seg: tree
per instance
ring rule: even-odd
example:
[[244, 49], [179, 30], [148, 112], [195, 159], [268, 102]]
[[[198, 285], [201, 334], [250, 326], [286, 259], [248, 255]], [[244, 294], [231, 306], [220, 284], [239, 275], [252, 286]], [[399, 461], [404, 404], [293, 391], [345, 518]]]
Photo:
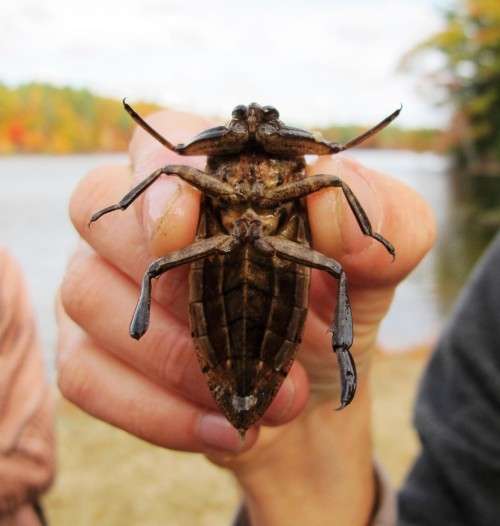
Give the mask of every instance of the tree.
[[453, 139], [455, 161], [472, 171], [500, 173], [500, 2], [496, 0], [457, 0], [456, 9], [445, 12], [446, 22], [445, 28], [412, 50], [404, 60], [405, 65], [413, 63], [416, 57], [430, 50], [437, 50], [443, 58], [442, 65], [431, 76], [432, 80], [445, 90], [447, 99], [452, 103], [454, 111], [450, 127], [450, 133]]
[[[126, 149], [134, 123], [124, 110], [120, 101], [95, 95], [88, 90], [54, 86], [44, 83], [30, 83], [11, 88], [0, 83], [0, 153], [59, 153], [106, 151], [122, 151]], [[156, 104], [136, 103], [135, 107], [144, 115], [160, 109]]]

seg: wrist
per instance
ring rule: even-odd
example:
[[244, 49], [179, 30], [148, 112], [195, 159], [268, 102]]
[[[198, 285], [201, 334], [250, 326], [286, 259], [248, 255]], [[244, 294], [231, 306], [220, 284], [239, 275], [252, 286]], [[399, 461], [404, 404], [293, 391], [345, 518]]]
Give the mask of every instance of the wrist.
[[328, 515], [328, 524], [339, 525], [365, 526], [368, 522], [373, 508], [375, 491], [370, 416], [371, 406], [368, 378], [364, 377], [359, 385], [357, 394], [352, 404], [342, 411], [334, 411], [333, 400], [313, 401], [301, 416], [286, 426], [262, 429], [261, 445], [255, 458], [248, 462], [239, 462], [234, 468], [234, 472], [244, 493], [245, 502], [253, 524], [274, 526], [296, 524], [323, 525]]

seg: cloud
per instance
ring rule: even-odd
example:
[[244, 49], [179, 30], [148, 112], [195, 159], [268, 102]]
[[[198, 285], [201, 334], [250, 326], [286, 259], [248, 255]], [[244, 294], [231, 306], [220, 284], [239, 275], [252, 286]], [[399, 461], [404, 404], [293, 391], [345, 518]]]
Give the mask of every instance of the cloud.
[[281, 5], [258, 0], [252, 2], [213, 0], [168, 1], [150, 0], [141, 3], [124, 0], [74, 2], [54, 0], [42, 7], [38, 1], [18, 0], [15, 5], [0, 7], [0, 19], [8, 30], [8, 36], [0, 39], [2, 58], [0, 78], [13, 84], [34, 79], [88, 87], [113, 96], [146, 97], [166, 104], [209, 114], [227, 115], [234, 104], [254, 101], [275, 104], [289, 122], [319, 125], [334, 122], [372, 123], [391, 111], [402, 101], [406, 107], [400, 122], [407, 125], [430, 125], [442, 123], [447, 114], [437, 112], [415, 94], [416, 79], [396, 74], [395, 70], [401, 54], [441, 26], [439, 16], [430, 3], [392, 0], [343, 2], [318, 0], [307, 2], [292, 0]]

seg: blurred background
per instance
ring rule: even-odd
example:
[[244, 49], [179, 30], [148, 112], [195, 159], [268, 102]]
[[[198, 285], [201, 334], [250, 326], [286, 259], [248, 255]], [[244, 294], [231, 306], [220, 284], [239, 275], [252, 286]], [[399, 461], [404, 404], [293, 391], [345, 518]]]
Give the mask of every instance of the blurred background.
[[[418, 376], [470, 270], [499, 227], [500, 216], [500, 4], [497, 0], [391, 0], [342, 2], [338, 0], [289, 1], [285, 3], [162, 0], [87, 2], [19, 0], [0, 4], [0, 179], [0, 241], [20, 260], [28, 280], [38, 316], [49, 373], [53, 376], [55, 333], [53, 299], [68, 256], [76, 241], [66, 210], [71, 191], [85, 172], [99, 164], [126, 160], [126, 148], [133, 127], [119, 100], [126, 95], [143, 116], [164, 106], [199, 113], [226, 121], [234, 105], [255, 102], [277, 106], [285, 123], [316, 130], [332, 140], [344, 141], [379, 121], [403, 103], [403, 112], [394, 124], [349, 155], [418, 189], [434, 209], [439, 224], [439, 242], [418, 268], [400, 287], [380, 334], [380, 354], [375, 363], [375, 422], [377, 451], [397, 485], [418, 448], [410, 427], [411, 405]], [[58, 419], [60, 475], [45, 504], [53, 524], [207, 524], [226, 524], [239, 497], [229, 477], [197, 456], [161, 451], [87, 417], [67, 403], [60, 402]]]

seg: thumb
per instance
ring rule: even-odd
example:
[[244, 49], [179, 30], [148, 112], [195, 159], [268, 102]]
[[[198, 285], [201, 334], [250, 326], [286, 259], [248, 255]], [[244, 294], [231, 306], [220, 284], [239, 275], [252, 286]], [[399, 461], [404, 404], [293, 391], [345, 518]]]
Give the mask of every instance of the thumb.
[[[175, 176], [162, 176], [142, 196], [136, 208], [139, 221], [144, 229], [150, 253], [157, 256], [179, 249], [189, 244], [194, 238], [198, 220], [200, 195], [198, 191]], [[137, 184], [157, 169], [168, 164], [181, 164], [203, 169], [205, 162], [205, 157], [181, 156], [166, 148], [141, 128], [136, 128], [129, 150], [133, 174], [133, 185]], [[174, 144], [188, 141], [198, 133], [212, 125], [210, 121], [198, 116], [166, 109], [150, 116], [146, 120], [156, 130]]]
[[308, 210], [314, 246], [317, 250], [340, 261], [350, 278], [350, 283], [359, 286], [395, 286], [413, 269], [433, 245], [436, 235], [436, 226], [433, 214], [426, 202], [413, 190], [401, 182], [388, 176], [367, 168], [352, 160], [341, 156], [334, 158], [324, 156], [309, 168], [312, 173], [328, 173], [337, 175], [353, 190], [371, 223], [374, 232], [379, 233], [394, 246], [396, 255], [393, 263], [391, 256], [380, 242], [364, 235], [352, 211], [348, 206], [340, 188], [326, 189], [308, 196]]

